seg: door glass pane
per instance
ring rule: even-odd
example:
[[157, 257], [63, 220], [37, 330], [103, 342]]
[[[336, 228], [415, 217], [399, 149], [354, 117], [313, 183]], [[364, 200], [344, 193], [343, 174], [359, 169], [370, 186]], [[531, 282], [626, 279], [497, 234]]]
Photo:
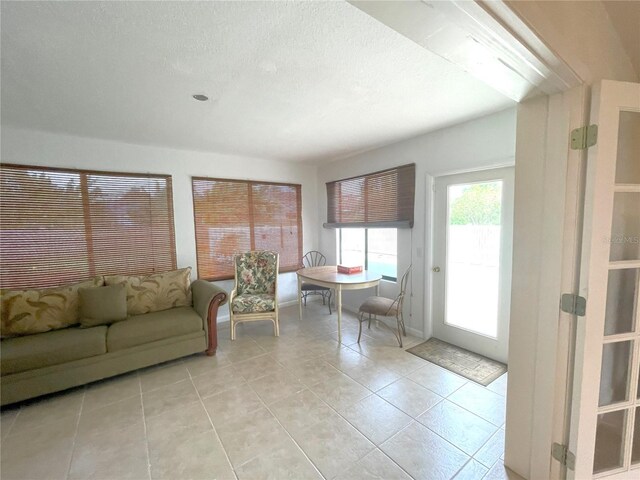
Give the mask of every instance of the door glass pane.
[[623, 466], [623, 460], [624, 451], [623, 444], [625, 433], [625, 429], [627, 410], [619, 410], [598, 415], [596, 431], [596, 437], [594, 463], [594, 473], [598, 473]]
[[616, 192], [614, 198], [614, 203], [611, 236], [610, 261], [633, 260], [640, 259], [640, 193]]
[[623, 269], [619, 270], [610, 270], [608, 277], [606, 314], [605, 319], [605, 335], [611, 335], [630, 332], [634, 330], [634, 319], [636, 299], [638, 269]]
[[604, 344], [603, 349], [599, 402], [599, 406], [604, 406], [627, 400], [627, 393], [629, 389], [630, 377], [630, 358], [632, 351], [632, 341], [619, 342]]
[[481, 183], [450, 185], [448, 189], [446, 284], [446, 305], [445, 322], [450, 325], [496, 338], [498, 317], [501, 232], [502, 180]]
[[632, 448], [632, 464], [636, 464], [640, 463], [640, 407], [636, 407], [635, 412], [634, 428]]
[[640, 184], [640, 161], [638, 161], [638, 153], [640, 150], [640, 113], [621, 111], [620, 118], [616, 172], [616, 183], [623, 184]]

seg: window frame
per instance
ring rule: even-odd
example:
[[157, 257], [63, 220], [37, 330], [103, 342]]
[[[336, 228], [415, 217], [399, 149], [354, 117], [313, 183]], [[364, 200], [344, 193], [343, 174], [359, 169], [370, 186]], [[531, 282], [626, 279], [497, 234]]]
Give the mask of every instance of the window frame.
[[[193, 218], [195, 234], [195, 243], [197, 270], [198, 278], [207, 281], [216, 281], [233, 280], [235, 276], [233, 265], [230, 274], [210, 276], [212, 275], [203, 276], [200, 266], [202, 256], [204, 252], [200, 252], [198, 248], [197, 212], [194, 182], [201, 181], [233, 183], [244, 184], [248, 185], [250, 192], [253, 185], [260, 185], [288, 187], [292, 187], [296, 190], [297, 220], [297, 229], [298, 233], [297, 246], [297, 263], [291, 266], [285, 265], [280, 260], [278, 273], [287, 273], [296, 271], [302, 267], [303, 241], [302, 202], [302, 184], [242, 179], [196, 176], [191, 177], [193, 212]], [[255, 250], [255, 226], [253, 222], [253, 214], [254, 206], [249, 193], [249, 208], [251, 221], [249, 225], [250, 250]]]
[[[327, 222], [322, 225], [327, 228], [413, 228], [415, 208], [416, 164], [411, 163], [365, 174], [326, 182], [327, 214]], [[347, 201], [347, 207], [343, 208], [344, 199], [349, 196], [360, 199], [362, 204], [354, 208], [352, 202]], [[373, 186], [374, 183], [388, 178], [389, 185], [383, 188]]]
[[[368, 271], [369, 255], [368, 246], [368, 242], [369, 228], [365, 227], [357, 227], [364, 229], [364, 269]], [[342, 227], [337, 229], [339, 238], [338, 242], [338, 246], [339, 264], [342, 264], [342, 230], [346, 227]], [[397, 276], [397, 250], [396, 253], [396, 276], [392, 277], [385, 275], [381, 275], [383, 280], [384, 280], [396, 283], [398, 279]], [[396, 235], [398, 230], [396, 229]]]
[[44, 173], [51, 172], [66, 174], [78, 175], [78, 179], [83, 213], [82, 217], [85, 231], [86, 257], [87, 276], [79, 276], [73, 280], [69, 278], [62, 283], [51, 284], [45, 280], [34, 285], [30, 282], [12, 285], [2, 285], [1, 289], [23, 289], [51, 287], [77, 282], [100, 275], [116, 274], [131, 275], [140, 275], [157, 273], [155, 269], [151, 271], [127, 271], [119, 270], [100, 272], [94, 248], [93, 226], [91, 220], [91, 199], [88, 184], [88, 176], [121, 177], [133, 179], [160, 179], [165, 181], [167, 208], [167, 237], [170, 246], [170, 250], [166, 257], [169, 261], [170, 269], [175, 270], [177, 266], [177, 258], [175, 232], [175, 220], [173, 198], [172, 176], [168, 174], [126, 172], [44, 166], [21, 164], [1, 163], [0, 168], [5, 169], [20, 170], [28, 172]]

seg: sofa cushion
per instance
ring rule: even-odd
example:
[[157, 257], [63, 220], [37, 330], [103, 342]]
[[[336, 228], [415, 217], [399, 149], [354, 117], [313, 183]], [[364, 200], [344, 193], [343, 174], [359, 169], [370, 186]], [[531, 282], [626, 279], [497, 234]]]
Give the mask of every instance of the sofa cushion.
[[71, 285], [53, 288], [41, 289], [11, 290], [0, 290], [1, 306], [1, 312], [0, 333], [2, 337], [34, 334], [67, 327], [79, 323], [79, 298], [78, 289], [83, 288], [95, 287], [103, 285], [103, 277], [99, 276], [86, 281]]
[[21, 337], [5, 339], [1, 342], [2, 360], [0, 364], [0, 373], [5, 375], [60, 364], [84, 358], [100, 355], [106, 353], [106, 342], [107, 326], [102, 326], [84, 329], [78, 328], [70, 328]]
[[131, 276], [115, 275], [105, 276], [105, 285], [125, 284], [127, 288], [127, 312], [129, 316], [161, 311], [177, 307], [192, 305], [190, 282], [191, 267], [162, 273], [143, 276]]
[[81, 327], [91, 327], [99, 325], [107, 325], [116, 321], [126, 320], [127, 316], [126, 286], [122, 284], [91, 288], [83, 288], [79, 289], [80, 308], [80, 321]]
[[236, 296], [233, 300], [232, 307], [233, 313], [257, 313], [275, 311], [275, 296], [266, 294], [244, 294]]
[[131, 317], [124, 321], [115, 323], [108, 328], [107, 337], [107, 350], [111, 352], [168, 338], [176, 337], [203, 330], [203, 319], [190, 307], [180, 307], [151, 313]]

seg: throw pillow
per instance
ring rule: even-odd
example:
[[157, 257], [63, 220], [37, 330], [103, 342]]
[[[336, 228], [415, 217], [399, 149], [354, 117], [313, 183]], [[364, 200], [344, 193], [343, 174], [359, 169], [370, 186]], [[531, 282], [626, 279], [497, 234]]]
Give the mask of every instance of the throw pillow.
[[85, 328], [102, 325], [106, 325], [114, 322], [126, 319], [127, 315], [127, 301], [126, 296], [127, 290], [124, 284], [113, 285], [93, 288], [83, 288], [79, 289], [80, 310], [80, 323], [81, 327]]
[[180, 306], [188, 306], [192, 305], [190, 282], [191, 267], [162, 273], [143, 276], [125, 276], [119, 275], [105, 276], [106, 285], [125, 284], [127, 291], [127, 315], [136, 315], [165, 310]]
[[8, 290], [0, 290], [1, 313], [0, 318], [0, 334], [3, 338], [15, 336], [39, 333], [68, 327], [79, 323], [79, 288], [97, 287], [103, 285], [103, 277], [99, 276], [89, 280], [75, 284], [61, 287], [42, 289]]

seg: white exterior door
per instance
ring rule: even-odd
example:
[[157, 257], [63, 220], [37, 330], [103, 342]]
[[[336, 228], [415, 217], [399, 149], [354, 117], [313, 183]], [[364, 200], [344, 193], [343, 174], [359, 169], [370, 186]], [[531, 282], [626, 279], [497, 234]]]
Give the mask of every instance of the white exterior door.
[[603, 81], [594, 87], [590, 123], [598, 126], [597, 144], [589, 149], [588, 157], [580, 293], [587, 300], [586, 315], [578, 320], [569, 448], [575, 455], [576, 468], [567, 472], [570, 479], [605, 478], [640, 478], [640, 292], [640, 84]]
[[432, 269], [434, 291], [433, 302], [433, 327], [434, 337], [469, 350], [506, 363], [508, 346], [508, 329], [510, 305], [513, 227], [513, 202], [514, 168], [501, 168], [440, 177], [435, 180], [434, 263]]

